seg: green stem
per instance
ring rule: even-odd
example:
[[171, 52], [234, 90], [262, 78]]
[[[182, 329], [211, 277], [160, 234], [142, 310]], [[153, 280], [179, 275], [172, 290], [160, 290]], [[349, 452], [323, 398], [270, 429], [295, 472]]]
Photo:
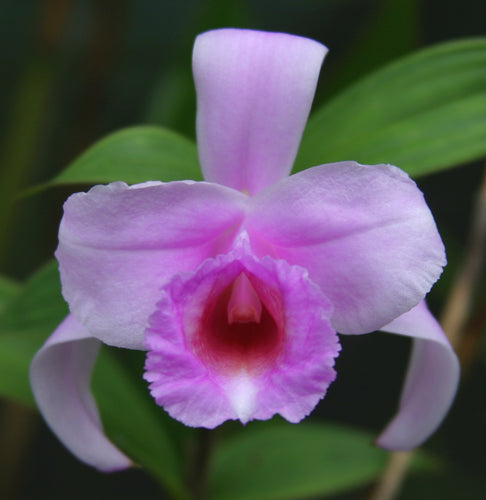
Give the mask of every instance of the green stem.
[[191, 479], [191, 488], [194, 500], [206, 500], [208, 497], [208, 484], [210, 465], [211, 454], [213, 442], [213, 431], [205, 429], [200, 429], [197, 433], [196, 448], [194, 453]]

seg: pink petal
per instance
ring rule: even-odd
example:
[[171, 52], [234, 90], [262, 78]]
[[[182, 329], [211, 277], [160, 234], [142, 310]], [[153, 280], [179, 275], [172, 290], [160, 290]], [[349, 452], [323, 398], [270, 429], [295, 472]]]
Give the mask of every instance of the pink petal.
[[51, 336], [33, 359], [30, 370], [30, 379], [33, 393], [41, 413], [51, 429], [70, 451], [80, 460], [102, 471], [111, 472], [131, 466], [131, 461], [112, 444], [104, 434], [98, 411], [90, 390], [91, 372], [101, 343], [92, 337], [70, 314]]
[[195, 41], [193, 57], [193, 68], [198, 100], [197, 127], [199, 156], [205, 179], [254, 194], [290, 173], [308, 116], [314, 95], [320, 67], [327, 50], [324, 46], [312, 40], [287, 34], [235, 29], [221, 29], [200, 34]]
[[202, 261], [225, 250], [233, 238], [244, 215], [245, 195], [219, 185], [192, 182], [148, 183], [129, 187], [121, 182], [103, 186], [97, 186], [86, 193], [78, 193], [70, 197], [65, 204], [59, 235], [59, 245], [56, 255], [59, 261], [63, 292], [72, 312], [93, 336], [109, 344], [143, 350], [143, 334], [159, 297], [159, 291], [177, 272], [195, 269]]
[[420, 304], [381, 329], [387, 332], [414, 337], [414, 343], [398, 412], [377, 440], [377, 444], [382, 447], [395, 450], [407, 450], [418, 446], [432, 434], [441, 423], [453, 401], [458, 385], [460, 374], [460, 367], [458, 359], [439, 324], [428, 310], [424, 300]]
[[[190, 426], [214, 427], [229, 419], [239, 419], [244, 423], [253, 419], [268, 419], [278, 413], [291, 422], [298, 422], [308, 414], [325, 394], [328, 386], [335, 379], [334, 360], [339, 351], [337, 336], [330, 324], [331, 306], [318, 287], [309, 280], [305, 269], [266, 257], [260, 260], [253, 257], [243, 238], [243, 243], [228, 254], [209, 259], [195, 272], [178, 275], [163, 289], [157, 311], [151, 318], [151, 325], [146, 334], [147, 357], [145, 378], [150, 382], [150, 390], [159, 405], [163, 406], [171, 416]], [[232, 309], [241, 307], [246, 310], [249, 305], [252, 314], [240, 316], [236, 325], [232, 320]]]
[[445, 261], [444, 249], [433, 219], [420, 191], [409, 177], [396, 167], [385, 165], [363, 166], [353, 162], [342, 162], [312, 168], [287, 178], [253, 198], [246, 226], [258, 254], [269, 254], [307, 268], [312, 279], [334, 305], [333, 325], [341, 334], [360, 334], [378, 329], [414, 306], [422, 299], [439, 276]]

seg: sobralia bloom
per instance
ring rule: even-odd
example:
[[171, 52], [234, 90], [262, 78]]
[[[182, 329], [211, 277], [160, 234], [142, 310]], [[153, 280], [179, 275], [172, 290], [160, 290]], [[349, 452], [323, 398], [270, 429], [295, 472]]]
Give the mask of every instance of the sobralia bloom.
[[377, 441], [385, 448], [408, 449], [420, 444], [440, 423], [454, 396], [459, 372], [457, 359], [441, 329], [422, 301], [446, 263], [443, 245], [428, 207], [414, 182], [402, 171], [391, 165], [364, 166], [351, 161], [317, 166], [289, 177], [314, 94], [319, 70], [327, 49], [316, 41], [285, 34], [232, 29], [204, 32], [194, 43], [193, 66], [198, 100], [197, 133], [200, 161], [206, 182], [149, 182], [132, 186], [119, 182], [72, 195], [65, 203], [57, 250], [63, 293], [72, 311], [35, 357], [31, 369], [31, 382], [39, 408], [55, 433], [78, 458], [102, 470], [114, 470], [129, 466], [131, 461], [106, 438], [88, 384], [100, 343], [148, 351], [145, 376], [155, 401], [175, 418], [188, 425], [212, 428], [229, 419], [268, 419], [277, 413], [295, 423], [310, 413], [335, 378], [334, 361], [340, 350], [337, 332], [346, 336], [381, 330], [414, 337], [414, 345], [398, 413]]

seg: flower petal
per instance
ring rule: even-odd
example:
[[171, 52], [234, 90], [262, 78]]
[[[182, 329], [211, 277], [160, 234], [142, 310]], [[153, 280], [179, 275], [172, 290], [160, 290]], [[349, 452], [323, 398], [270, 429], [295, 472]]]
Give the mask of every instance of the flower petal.
[[[157, 403], [165, 408], [171, 416], [190, 426], [214, 427], [229, 419], [238, 419], [244, 423], [254, 419], [266, 420], [278, 413], [291, 422], [297, 422], [309, 414], [326, 392], [328, 387], [335, 377], [334, 362], [340, 348], [336, 334], [329, 321], [333, 308], [316, 285], [310, 281], [305, 270], [282, 261], [276, 261], [268, 257], [260, 260], [237, 250], [228, 254], [209, 259], [194, 273], [185, 273], [175, 277], [164, 289], [156, 312], [151, 318], [151, 325], [146, 334], [147, 357], [145, 379], [150, 382], [150, 390]], [[262, 312], [258, 321], [242, 324], [235, 328], [228, 318], [228, 307], [232, 286], [237, 285], [243, 272], [262, 304]]]
[[419, 445], [435, 431], [448, 411], [457, 390], [460, 374], [460, 367], [458, 359], [439, 324], [428, 310], [424, 300], [418, 306], [398, 318], [388, 325], [384, 326], [381, 330], [392, 333], [414, 337], [413, 348], [397, 414], [388, 425], [377, 441], [378, 445], [384, 448], [396, 450], [409, 450]]
[[254, 194], [290, 173], [308, 116], [314, 95], [320, 68], [327, 49], [319, 43], [309, 39], [285, 34], [236, 29], [221, 29], [200, 34], [195, 41], [193, 57], [193, 69], [198, 101], [197, 124], [198, 147], [200, 160], [205, 179]]
[[252, 237], [252, 244], [259, 254], [270, 254], [307, 268], [311, 278], [331, 301], [335, 309], [332, 321], [337, 331], [346, 334], [358, 334], [377, 330], [414, 306], [422, 299], [439, 276], [445, 263], [444, 249], [433, 219], [421, 193], [411, 179], [399, 169], [390, 165], [363, 166], [353, 162], [343, 162], [311, 168], [287, 178], [253, 198], [246, 226]]
[[33, 393], [41, 413], [51, 429], [70, 451], [82, 461], [102, 471], [109, 472], [131, 467], [131, 461], [108, 440], [103, 431], [97, 407], [90, 390], [91, 373], [100, 345], [99, 341], [91, 337], [84, 327], [77, 322], [73, 316], [69, 315], [50, 337], [33, 359], [30, 370], [30, 379]]
[[192, 182], [148, 183], [129, 187], [121, 182], [103, 186], [96, 186], [87, 193], [78, 193], [70, 197], [65, 204], [59, 235], [59, 246], [56, 253], [59, 262], [63, 294], [72, 312], [93, 336], [108, 344], [143, 350], [143, 334], [159, 297], [159, 289], [177, 272], [196, 268], [202, 261], [223, 251], [230, 242], [244, 215], [245, 195], [219, 185]]

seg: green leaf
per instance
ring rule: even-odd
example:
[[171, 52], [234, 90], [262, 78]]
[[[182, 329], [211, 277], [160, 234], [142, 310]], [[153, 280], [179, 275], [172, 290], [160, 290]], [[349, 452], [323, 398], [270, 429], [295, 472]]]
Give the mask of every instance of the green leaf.
[[44, 336], [50, 334], [68, 313], [68, 308], [61, 294], [61, 287], [59, 279], [58, 266], [57, 261], [51, 261], [34, 274], [14, 299], [8, 303], [0, 317], [0, 336], [7, 332], [28, 333], [37, 333]]
[[365, 433], [330, 424], [323, 425], [309, 424], [292, 425], [284, 423], [270, 427], [256, 426], [252, 429], [250, 425], [244, 432], [226, 440], [215, 453], [212, 471], [210, 499], [215, 500], [279, 500], [312, 497], [339, 492], [368, 483], [382, 471], [387, 459], [387, 452], [373, 446], [371, 437]]
[[20, 290], [20, 285], [15, 281], [5, 276], [0, 276], [0, 313], [6, 305]]
[[34, 333], [27, 333], [19, 336], [15, 333], [0, 334], [0, 395], [29, 406], [35, 406], [34, 400], [31, 391], [28, 373], [31, 360], [34, 355], [40, 348], [44, 341], [44, 336]]
[[189, 494], [184, 484], [183, 463], [174, 442], [169, 436], [170, 423], [166, 422], [169, 418], [161, 408], [157, 406], [151, 397], [145, 383], [139, 385], [137, 381], [107, 349], [102, 349], [95, 370], [93, 378], [93, 389], [107, 433], [113, 441], [140, 465], [153, 475], [160, 483], [164, 485], [174, 498], [182, 500], [188, 498]]
[[56, 262], [50, 262], [36, 273], [18, 293], [5, 306], [0, 315], [0, 394], [28, 405], [34, 405], [28, 374], [31, 359], [47, 338], [66, 315], [68, 310], [60, 292], [60, 285]]
[[296, 165], [297, 170], [324, 163], [345, 160], [354, 160], [364, 164], [389, 163], [399, 166], [412, 175], [418, 176], [486, 156], [486, 38], [443, 44], [414, 54], [390, 65], [363, 79], [326, 104], [311, 117], [304, 135]]
[[146, 126], [140, 126], [122, 130], [114, 133], [96, 143], [51, 181], [50, 185], [71, 184], [90, 184], [107, 183], [115, 181], [124, 181], [131, 184], [149, 181], [168, 181], [189, 179], [198, 180], [202, 179], [198, 161], [196, 145], [191, 141], [176, 133], [160, 127]]

